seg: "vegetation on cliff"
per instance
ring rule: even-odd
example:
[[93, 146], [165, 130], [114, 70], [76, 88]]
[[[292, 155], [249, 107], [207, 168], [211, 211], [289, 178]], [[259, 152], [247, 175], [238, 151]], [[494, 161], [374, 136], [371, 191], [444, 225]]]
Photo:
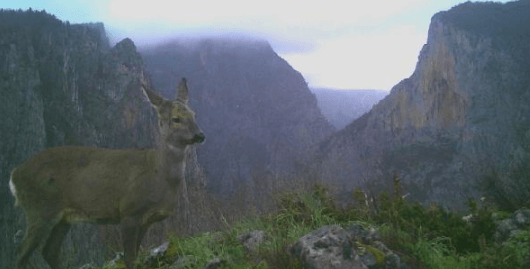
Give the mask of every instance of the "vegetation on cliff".
[[[449, 212], [434, 202], [426, 207], [416, 202], [410, 202], [402, 197], [403, 191], [399, 181], [395, 181], [394, 187], [391, 193], [385, 191], [380, 193], [375, 197], [367, 196], [364, 191], [358, 188], [351, 192], [353, 200], [351, 204], [339, 208], [327, 188], [319, 184], [314, 185], [311, 190], [288, 191], [276, 196], [277, 209], [274, 213], [246, 218], [240, 222], [226, 225], [224, 229], [183, 238], [174, 236], [170, 237], [168, 249], [163, 256], [156, 257], [156, 261], [146, 259], [147, 251], [138, 263], [141, 269], [184, 268], [204, 268], [215, 259], [217, 268], [303, 268], [299, 260], [290, 254], [290, 248], [300, 237], [325, 225], [335, 224], [345, 227], [355, 224], [374, 228], [386, 245], [401, 256], [401, 261], [411, 268], [452, 269], [464, 268], [499, 269], [525, 268], [530, 261], [530, 225], [505, 241], [499, 242], [495, 236], [498, 227], [512, 212], [499, 210], [497, 205], [485, 199], [468, 201], [468, 210], [460, 212]], [[247, 249], [241, 241], [241, 236], [255, 230], [264, 231], [264, 239], [251, 250]], [[119, 261], [113, 265], [104, 266], [105, 269], [123, 268]], [[359, 243], [356, 245], [378, 254], [376, 250]], [[384, 264], [385, 257], [376, 256], [380, 264]], [[530, 224], [530, 216], [526, 219]]]

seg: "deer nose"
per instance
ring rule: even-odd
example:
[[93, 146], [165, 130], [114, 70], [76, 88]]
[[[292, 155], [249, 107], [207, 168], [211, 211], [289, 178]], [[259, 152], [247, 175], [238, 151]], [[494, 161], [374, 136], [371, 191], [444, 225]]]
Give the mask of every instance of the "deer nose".
[[202, 132], [200, 133], [195, 135], [193, 139], [193, 142], [197, 143], [201, 143], [204, 142], [205, 138], [204, 132], [203, 134]]

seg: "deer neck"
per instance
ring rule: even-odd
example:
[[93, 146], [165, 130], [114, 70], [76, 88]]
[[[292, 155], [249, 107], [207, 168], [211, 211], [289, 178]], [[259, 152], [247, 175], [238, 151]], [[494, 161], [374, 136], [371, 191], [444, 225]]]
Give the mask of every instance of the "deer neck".
[[159, 167], [158, 171], [159, 175], [167, 181], [172, 190], [176, 191], [182, 180], [184, 180], [184, 176], [186, 159], [186, 148], [178, 148], [166, 145], [162, 145], [157, 152], [158, 154], [158, 165]]

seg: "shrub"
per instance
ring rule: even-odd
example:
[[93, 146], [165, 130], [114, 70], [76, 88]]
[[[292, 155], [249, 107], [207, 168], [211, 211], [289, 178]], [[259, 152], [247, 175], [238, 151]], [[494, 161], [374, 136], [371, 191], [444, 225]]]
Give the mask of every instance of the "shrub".
[[530, 259], [530, 231], [526, 230], [521, 232], [509, 240], [504, 244], [498, 245], [494, 245], [486, 249], [481, 254], [478, 259], [474, 260], [471, 265], [471, 268], [482, 269], [503, 269], [524, 268], [528, 268]]
[[514, 166], [509, 172], [504, 175], [493, 169], [478, 181], [479, 188], [486, 194], [486, 196], [491, 198], [496, 205], [503, 210], [510, 211], [514, 211], [522, 207], [526, 207], [530, 206], [530, 157], [527, 157]]

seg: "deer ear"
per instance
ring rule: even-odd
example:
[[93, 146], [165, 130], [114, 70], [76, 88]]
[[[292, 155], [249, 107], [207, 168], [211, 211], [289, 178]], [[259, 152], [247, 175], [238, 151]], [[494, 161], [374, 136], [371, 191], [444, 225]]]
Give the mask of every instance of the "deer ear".
[[187, 83], [186, 79], [184, 78], [183, 77], [177, 89], [177, 94], [176, 92], [177, 100], [177, 101], [181, 102], [187, 105], [189, 98]]
[[142, 82], [142, 87], [144, 95], [146, 95], [152, 105], [157, 109], [161, 106], [164, 100], [164, 99], [157, 94], [157, 93], [150, 89], [146, 82]]

